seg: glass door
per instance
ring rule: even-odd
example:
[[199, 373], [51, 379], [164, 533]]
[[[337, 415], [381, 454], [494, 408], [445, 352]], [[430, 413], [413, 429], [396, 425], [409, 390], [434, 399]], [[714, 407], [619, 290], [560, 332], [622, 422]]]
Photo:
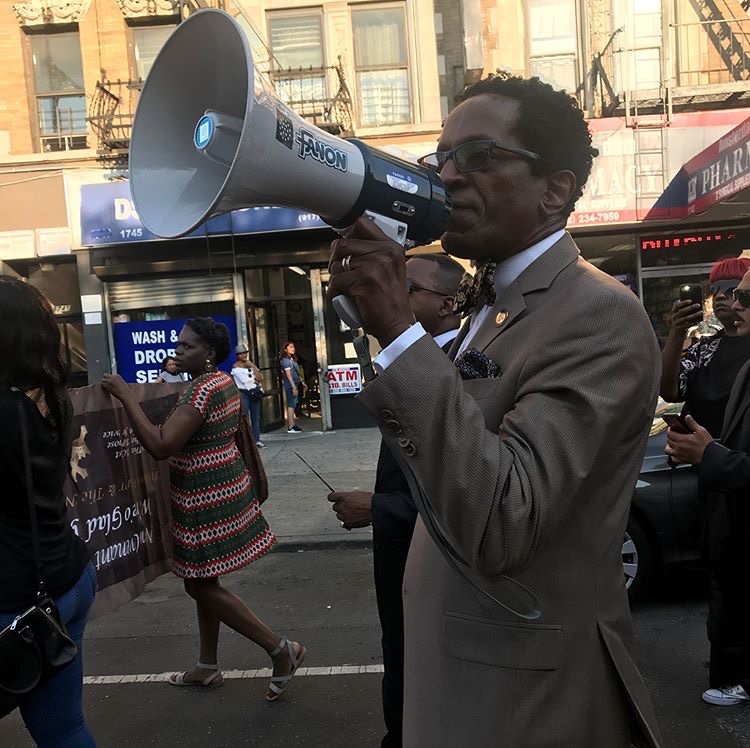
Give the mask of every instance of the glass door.
[[312, 272], [309, 268], [293, 267], [260, 268], [245, 270], [245, 293], [247, 301], [248, 325], [251, 335], [254, 359], [264, 375], [264, 389], [271, 395], [263, 400], [263, 428], [269, 430], [281, 427], [285, 418], [284, 392], [279, 364], [279, 353], [288, 340], [295, 343], [300, 372], [307, 387], [299, 402], [297, 414], [303, 428], [317, 430], [322, 428], [318, 346], [310, 276]]
[[278, 373], [278, 353], [280, 346], [277, 332], [278, 311], [273, 302], [260, 302], [250, 301], [248, 305], [248, 324], [251, 335], [253, 360], [263, 375], [263, 387], [267, 395], [262, 401], [261, 420], [264, 431], [279, 428], [284, 420], [283, 394]]

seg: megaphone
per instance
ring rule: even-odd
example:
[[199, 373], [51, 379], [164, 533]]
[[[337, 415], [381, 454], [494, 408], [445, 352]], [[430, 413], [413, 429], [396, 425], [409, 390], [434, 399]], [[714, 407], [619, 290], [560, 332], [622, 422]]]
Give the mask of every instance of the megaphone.
[[[234, 210], [258, 206], [282, 206], [316, 214], [334, 228], [347, 228], [362, 214], [367, 214], [390, 236], [403, 244], [426, 244], [438, 238], [446, 228], [451, 209], [450, 197], [436, 173], [373, 148], [356, 139], [341, 139], [306, 122], [278, 98], [254, 66], [248, 39], [238, 21], [222, 10], [206, 9], [196, 12], [178, 26], [158, 54], [142, 90], [133, 125], [129, 161], [131, 192], [137, 211], [145, 227], [159, 237], [174, 238], [190, 232], [209, 217]], [[335, 308], [353, 330], [360, 326], [356, 306], [341, 298]]]

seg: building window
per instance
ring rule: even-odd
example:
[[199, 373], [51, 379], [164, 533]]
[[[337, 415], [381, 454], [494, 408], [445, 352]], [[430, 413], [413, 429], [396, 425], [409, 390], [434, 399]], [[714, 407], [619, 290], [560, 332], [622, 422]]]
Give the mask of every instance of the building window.
[[37, 106], [38, 124], [42, 151], [62, 151], [87, 147], [86, 104], [79, 36], [77, 32], [33, 35], [30, 39]]
[[376, 126], [408, 123], [412, 121], [406, 34], [405, 11], [403, 5], [352, 10], [356, 77], [359, 111], [359, 121], [362, 126]]
[[133, 28], [134, 53], [136, 78], [142, 81], [145, 80], [150, 71], [156, 57], [166, 41], [176, 28], [175, 24], [168, 25], [146, 26]]
[[324, 53], [321, 15], [317, 12], [297, 15], [282, 13], [269, 15], [269, 36], [271, 49], [277, 64], [273, 65], [273, 75], [277, 94], [291, 106], [298, 105], [308, 102], [322, 101], [328, 98], [324, 68], [325, 53]]
[[574, 93], [578, 87], [577, 29], [575, 0], [529, 0], [529, 35], [530, 73], [559, 89]]
[[624, 33], [618, 37], [619, 51], [616, 47], [616, 86], [619, 91], [631, 91], [638, 97], [638, 92], [658, 90], [662, 84], [662, 25], [661, 0], [615, 0], [613, 3], [615, 28], [623, 27]]

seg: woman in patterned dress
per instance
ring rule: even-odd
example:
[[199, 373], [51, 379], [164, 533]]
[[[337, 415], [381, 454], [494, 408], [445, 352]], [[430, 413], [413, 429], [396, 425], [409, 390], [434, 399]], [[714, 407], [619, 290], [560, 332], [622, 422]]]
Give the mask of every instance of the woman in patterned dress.
[[178, 337], [175, 356], [179, 370], [190, 374], [193, 380], [162, 428], [155, 427], [146, 416], [125, 382], [118, 375], [104, 375], [102, 383], [105, 389], [122, 402], [135, 433], [145, 449], [156, 459], [169, 458], [173, 515], [174, 573], [183, 579], [186, 591], [196, 601], [201, 653], [194, 669], [172, 676], [172, 685], [215, 687], [222, 684], [223, 677], [217, 663], [218, 634], [221, 622], [265, 649], [273, 660], [273, 675], [265, 699], [275, 701], [286, 688], [306, 654], [305, 646], [281, 637], [255, 616], [242, 600], [221, 586], [219, 576], [243, 567], [268, 552], [275, 542], [275, 537], [264, 519], [243, 460], [235, 444], [241, 409], [239, 393], [231, 377], [215, 368], [230, 354], [230, 338], [226, 327], [210, 318], [200, 318], [187, 321]]

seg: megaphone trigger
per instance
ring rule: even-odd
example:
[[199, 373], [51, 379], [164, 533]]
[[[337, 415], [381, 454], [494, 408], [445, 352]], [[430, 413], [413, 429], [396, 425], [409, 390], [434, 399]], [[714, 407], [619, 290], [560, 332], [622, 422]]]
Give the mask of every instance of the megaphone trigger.
[[406, 223], [382, 215], [368, 210], [364, 212], [365, 216], [378, 226], [385, 235], [408, 249], [415, 246], [414, 242], [407, 239], [407, 233], [408, 227]]

